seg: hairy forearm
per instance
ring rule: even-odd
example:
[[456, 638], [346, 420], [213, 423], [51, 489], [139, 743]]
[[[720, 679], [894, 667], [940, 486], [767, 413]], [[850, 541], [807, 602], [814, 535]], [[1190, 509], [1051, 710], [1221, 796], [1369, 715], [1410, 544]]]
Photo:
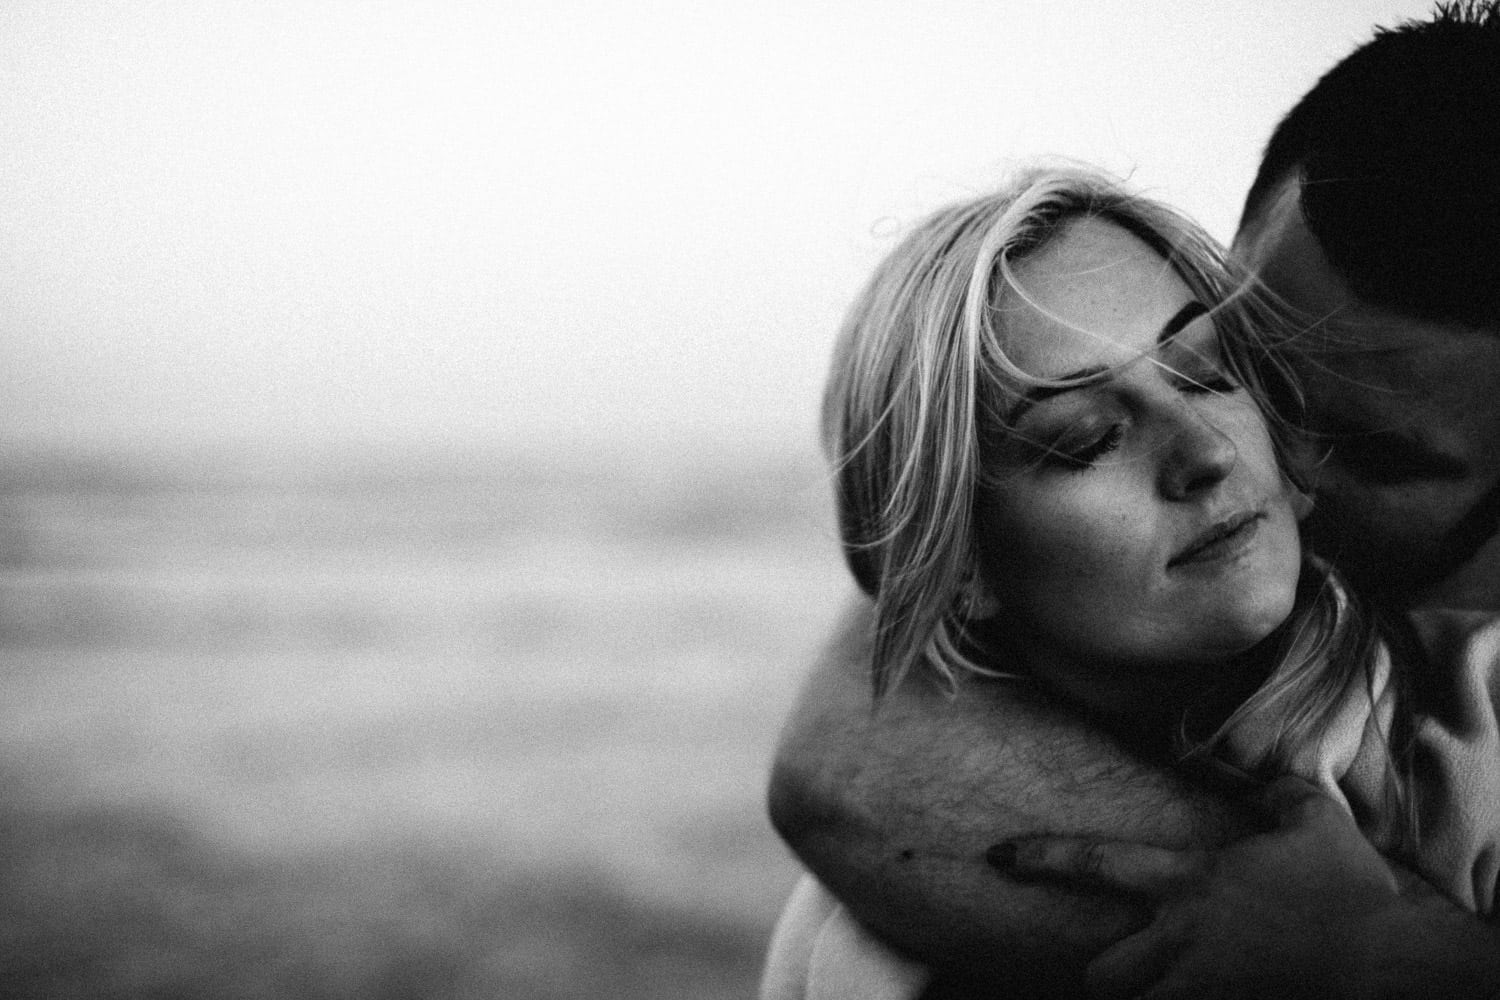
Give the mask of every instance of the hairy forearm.
[[1123, 897], [1021, 885], [998, 876], [985, 862], [985, 849], [1005, 837], [1047, 832], [1141, 840], [1175, 847], [1216, 843], [1245, 830], [1245, 820], [1227, 803], [1135, 758], [1107, 737], [1022, 686], [991, 681], [965, 683], [953, 695], [920, 678], [910, 678], [875, 707], [868, 682], [868, 610], [852, 609], [805, 689], [778, 751], [771, 792], [772, 821], [801, 859], [861, 921], [892, 944], [930, 963], [969, 977], [1027, 981], [1035, 989], [1076, 987], [1084, 965], [1101, 949], [1145, 925], [1149, 913]]

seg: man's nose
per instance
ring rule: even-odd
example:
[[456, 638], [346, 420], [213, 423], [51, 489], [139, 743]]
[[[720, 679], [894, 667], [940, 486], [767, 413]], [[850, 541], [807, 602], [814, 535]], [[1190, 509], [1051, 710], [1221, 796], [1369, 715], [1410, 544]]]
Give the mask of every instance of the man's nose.
[[1232, 439], [1201, 415], [1185, 409], [1179, 413], [1161, 473], [1163, 494], [1170, 500], [1189, 499], [1213, 487], [1228, 477], [1238, 461], [1238, 450]]

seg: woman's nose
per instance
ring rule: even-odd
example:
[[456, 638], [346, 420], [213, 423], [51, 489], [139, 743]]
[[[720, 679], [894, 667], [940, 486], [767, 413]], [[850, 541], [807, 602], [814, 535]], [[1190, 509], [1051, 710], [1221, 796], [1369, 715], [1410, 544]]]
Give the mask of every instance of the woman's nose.
[[1217, 427], [1199, 414], [1186, 411], [1181, 413], [1162, 469], [1162, 489], [1168, 499], [1179, 500], [1188, 499], [1213, 487], [1228, 477], [1238, 461], [1238, 450], [1233, 440]]

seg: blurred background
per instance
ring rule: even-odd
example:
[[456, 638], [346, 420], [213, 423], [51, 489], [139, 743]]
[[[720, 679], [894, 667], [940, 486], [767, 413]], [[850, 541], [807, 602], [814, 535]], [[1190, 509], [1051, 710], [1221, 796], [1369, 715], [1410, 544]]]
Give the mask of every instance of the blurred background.
[[1100, 162], [1229, 237], [1263, 141], [1280, 113], [1376, 24], [1426, 14], [1428, 4], [1393, 0], [1174, 2], [551, 3], [13, 0], [0, 11], [0, 938], [0, 995], [19, 997], [751, 997], [765, 937], [797, 870], [763, 818], [766, 764], [801, 675], [848, 592], [814, 440], [817, 396], [840, 311], [902, 225], [1036, 153]]

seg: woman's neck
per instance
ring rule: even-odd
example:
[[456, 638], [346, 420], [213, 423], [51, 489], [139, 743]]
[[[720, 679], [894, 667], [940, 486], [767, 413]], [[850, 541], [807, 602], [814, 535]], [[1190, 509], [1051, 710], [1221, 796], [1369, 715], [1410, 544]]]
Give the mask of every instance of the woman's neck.
[[1215, 731], [1264, 681], [1267, 671], [1263, 657], [1250, 654], [1210, 663], [1152, 664], [1116, 664], [1084, 663], [1072, 657], [1027, 643], [1014, 651], [1040, 685], [1070, 701], [1138, 747], [1164, 751], [1175, 745], [1180, 736], [1205, 737]]

